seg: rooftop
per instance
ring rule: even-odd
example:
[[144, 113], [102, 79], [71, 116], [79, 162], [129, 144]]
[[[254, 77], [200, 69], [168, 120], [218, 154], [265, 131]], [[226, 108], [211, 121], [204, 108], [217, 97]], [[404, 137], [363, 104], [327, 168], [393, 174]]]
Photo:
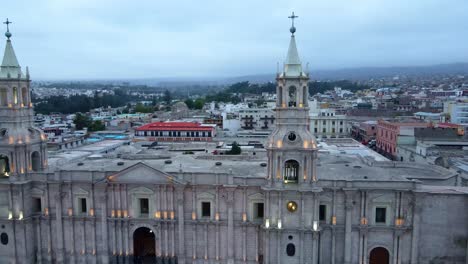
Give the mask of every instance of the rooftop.
[[147, 124], [140, 127], [135, 130], [140, 131], [170, 131], [174, 130], [179, 131], [211, 131], [214, 129], [213, 126], [209, 125], [204, 125], [197, 122], [156, 122], [148, 124]]

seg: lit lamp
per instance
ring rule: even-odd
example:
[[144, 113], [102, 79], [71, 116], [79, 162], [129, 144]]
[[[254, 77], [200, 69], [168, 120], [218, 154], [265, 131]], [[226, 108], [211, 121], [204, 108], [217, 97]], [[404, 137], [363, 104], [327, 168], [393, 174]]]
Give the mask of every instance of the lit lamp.
[[361, 225], [367, 225], [368, 223], [368, 221], [366, 217], [362, 217], [360, 223], [361, 221]]
[[192, 220], [196, 220], [196, 213], [194, 212], [192, 212]]
[[404, 219], [402, 218], [397, 218], [395, 221], [395, 225], [399, 227], [403, 225], [404, 225]]
[[281, 229], [282, 227], [282, 223], [281, 219], [278, 219], [278, 224], [277, 222], [278, 229]]
[[171, 211], [170, 214], [170, 218], [173, 220], [175, 218], [175, 214], [174, 211]]
[[68, 215], [71, 216], [72, 216], [73, 212], [71, 208], [69, 208], [68, 211]]
[[49, 215], [49, 208], [47, 207], [45, 207], [44, 211], [44, 215], [47, 216]]
[[168, 217], [168, 212], [167, 211], [163, 211], [163, 215], [164, 219], [167, 219]]
[[332, 224], [332, 225], [336, 225], [337, 221], [336, 216], [332, 216], [332, 222], [331, 220]]
[[244, 214], [243, 212], [242, 217], [243, 222], [246, 222], [247, 220], [247, 216], [245, 212]]
[[313, 221], [313, 231], [318, 231], [318, 221]]
[[90, 208], [89, 213], [90, 216], [94, 216], [94, 209], [92, 208]]
[[265, 227], [268, 228], [269, 228], [270, 224], [270, 222], [268, 218], [266, 219], [265, 220]]
[[23, 211], [20, 211], [19, 216], [19, 220], [23, 220]]
[[10, 221], [13, 217], [11, 210], [10, 212], [9, 210], [8, 218]]

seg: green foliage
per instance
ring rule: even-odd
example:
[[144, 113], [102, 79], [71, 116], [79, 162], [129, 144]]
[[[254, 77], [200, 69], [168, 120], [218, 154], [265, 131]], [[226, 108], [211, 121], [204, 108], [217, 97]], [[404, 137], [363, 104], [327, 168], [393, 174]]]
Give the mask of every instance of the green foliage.
[[137, 113], [150, 113], [154, 112], [154, 110], [152, 106], [146, 106], [141, 103], [137, 103], [134, 109], [134, 112]]
[[241, 154], [241, 150], [242, 151], [240, 147], [236, 141], [235, 140], [232, 144], [231, 150], [226, 152], [226, 154], [231, 155], [237, 155]]
[[60, 95], [52, 96], [48, 98], [39, 100], [35, 100], [35, 112], [43, 114], [49, 114], [53, 112], [57, 112], [67, 114], [73, 113], [80, 112], [84, 113], [89, 111], [94, 108], [105, 107], [119, 107], [125, 105], [129, 100], [136, 99], [128, 95], [125, 91], [121, 90], [115, 90], [115, 95], [105, 94], [101, 96], [96, 93], [91, 97], [84, 95], [74, 95], [67, 97]]
[[314, 81], [309, 83], [309, 91], [310, 95], [314, 95], [318, 93], [323, 93], [329, 90], [333, 90], [336, 87], [340, 87], [344, 90], [348, 90], [352, 92], [356, 92], [361, 90], [370, 89], [370, 87], [366, 85], [362, 85], [358, 83], [349, 81], [347, 80], [342, 80], [338, 81], [330, 81], [324, 82]]
[[169, 105], [171, 103], [172, 99], [172, 95], [170, 91], [169, 90], [165, 90], [164, 93], [163, 98], [162, 98], [165, 103]]
[[88, 129], [90, 132], [99, 131], [105, 130], [105, 124], [100, 121], [101, 120], [99, 120], [95, 121], [91, 122], [91, 123]]
[[202, 109], [205, 103], [205, 100], [201, 98], [199, 98], [195, 100], [194, 104], [194, 108], [200, 110]]
[[105, 124], [103, 124], [101, 120], [94, 121], [89, 117], [83, 114], [79, 113], [77, 113], [74, 120], [75, 126], [77, 130], [81, 130], [85, 128], [85, 127], [89, 129], [87, 130], [91, 132], [105, 130]]
[[194, 107], [194, 101], [192, 99], [188, 99], [184, 101], [187, 106], [189, 109], [193, 109]]
[[89, 126], [91, 122], [91, 119], [87, 116], [80, 113], [77, 113], [73, 121], [74, 121], [75, 126], [77, 130], [81, 130], [86, 127], [90, 127]]

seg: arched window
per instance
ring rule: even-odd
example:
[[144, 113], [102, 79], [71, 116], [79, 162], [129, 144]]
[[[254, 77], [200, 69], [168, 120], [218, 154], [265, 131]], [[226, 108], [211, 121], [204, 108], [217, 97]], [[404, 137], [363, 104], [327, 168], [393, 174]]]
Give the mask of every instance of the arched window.
[[297, 90], [295, 86], [290, 86], [288, 90], [289, 97], [289, 101], [288, 103], [289, 107], [296, 107]]
[[9, 160], [7, 156], [3, 155], [0, 154], [0, 176], [7, 177], [9, 176], [10, 169], [9, 164]]
[[282, 107], [283, 101], [283, 87], [281, 86], [279, 86], [278, 91], [277, 97], [278, 99], [278, 106]]
[[297, 161], [293, 160], [289, 160], [285, 162], [284, 169], [284, 182], [287, 183], [296, 183], [298, 182], [299, 168], [299, 164]]
[[15, 87], [13, 87], [13, 103], [16, 104], [18, 103], [18, 89]]
[[27, 89], [28, 88], [24, 87], [22, 89], [22, 102], [25, 107], [28, 103]]
[[2, 88], [0, 90], [0, 106], [6, 106], [8, 105], [7, 90], [8, 89]]
[[33, 152], [31, 156], [32, 168], [33, 171], [38, 171], [41, 167], [41, 161], [40, 157], [39, 152], [35, 151], [36, 152]]

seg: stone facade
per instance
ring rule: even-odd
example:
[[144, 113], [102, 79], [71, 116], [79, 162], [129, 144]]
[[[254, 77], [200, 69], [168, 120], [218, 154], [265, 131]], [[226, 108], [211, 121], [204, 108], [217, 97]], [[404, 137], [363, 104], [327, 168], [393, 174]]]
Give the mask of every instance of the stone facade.
[[[58, 166], [48, 166], [44, 161], [37, 171], [27, 170], [22, 173], [15, 169], [0, 179], [0, 263], [132, 263], [146, 257], [160, 263], [390, 263], [398, 264], [467, 263], [468, 206], [468, 188], [456, 186], [458, 173], [435, 166], [393, 162], [377, 162], [371, 159], [321, 153], [310, 131], [306, 96], [308, 75], [302, 71], [293, 34], [284, 71], [277, 76], [279, 94], [276, 111], [276, 126], [268, 141], [267, 160], [251, 158], [247, 161], [223, 161], [216, 164], [211, 160], [168, 152], [171, 162], [158, 159], [127, 159], [119, 158], [83, 159]], [[23, 156], [23, 149], [39, 148], [46, 142], [29, 140], [18, 144], [9, 157]], [[14, 117], [17, 122], [26, 124], [31, 114]], [[0, 86], [9, 88], [10, 81], [1, 79]], [[2, 153], [11, 145], [0, 145]]]

